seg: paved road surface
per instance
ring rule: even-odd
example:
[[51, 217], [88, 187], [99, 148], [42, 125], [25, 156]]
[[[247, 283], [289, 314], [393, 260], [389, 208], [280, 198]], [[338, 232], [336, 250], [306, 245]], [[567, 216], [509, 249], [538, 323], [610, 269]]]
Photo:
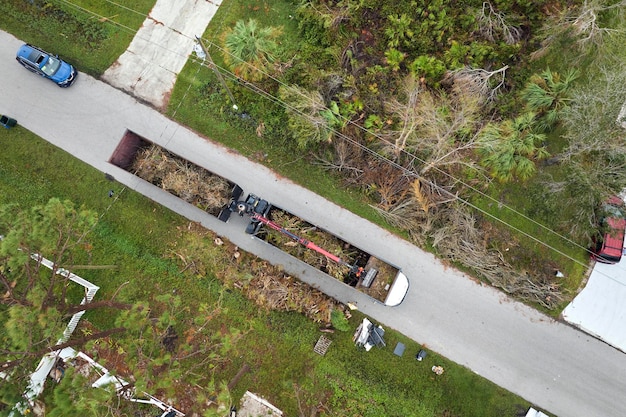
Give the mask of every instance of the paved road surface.
[[[21, 68], [14, 60], [14, 55], [21, 42], [10, 35], [0, 32], [0, 112], [14, 116], [20, 124], [131, 188], [226, 237], [242, 248], [278, 264], [342, 302], [356, 302], [363, 312], [515, 393], [560, 417], [626, 417], [626, 355], [599, 341], [509, 299], [496, 290], [482, 285], [453, 269], [443, 265], [432, 256], [341, 208], [179, 125], [122, 92], [82, 74], [70, 89], [63, 90]], [[243, 220], [234, 215], [227, 225], [107, 162], [127, 128], [189, 160], [237, 183], [247, 192], [252, 191], [303, 218], [335, 233], [343, 239], [402, 268], [410, 280], [410, 289], [404, 302], [398, 307], [386, 307], [273, 248], [245, 234]], [[107, 193], [110, 184], [106, 184], [97, 192]]]

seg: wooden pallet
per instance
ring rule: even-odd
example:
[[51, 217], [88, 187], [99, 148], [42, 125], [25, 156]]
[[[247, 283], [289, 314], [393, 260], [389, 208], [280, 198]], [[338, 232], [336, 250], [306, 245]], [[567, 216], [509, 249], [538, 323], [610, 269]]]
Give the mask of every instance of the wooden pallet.
[[315, 345], [314, 349], [314, 353], [315, 352], [323, 356], [327, 351], [332, 341], [323, 335], [322, 334]]

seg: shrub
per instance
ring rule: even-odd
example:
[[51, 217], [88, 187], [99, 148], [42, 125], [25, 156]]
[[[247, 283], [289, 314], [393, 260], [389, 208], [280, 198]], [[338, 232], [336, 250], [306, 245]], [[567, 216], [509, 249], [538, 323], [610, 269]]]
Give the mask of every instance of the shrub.
[[337, 330], [344, 332], [349, 331], [351, 328], [350, 324], [344, 313], [340, 310], [334, 309], [331, 313], [331, 323], [333, 327]]

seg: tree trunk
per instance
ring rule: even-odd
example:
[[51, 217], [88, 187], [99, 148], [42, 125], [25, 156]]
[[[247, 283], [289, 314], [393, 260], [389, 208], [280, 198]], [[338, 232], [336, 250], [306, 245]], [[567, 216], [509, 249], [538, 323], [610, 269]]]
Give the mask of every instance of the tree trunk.
[[133, 306], [130, 304], [123, 303], [110, 300], [102, 300], [104, 301], [92, 302], [68, 307], [66, 312], [71, 315], [75, 314], [82, 311], [87, 311], [103, 307], [108, 308], [112, 308], [120, 310], [129, 310]]
[[[93, 334], [77, 339], [73, 339], [61, 344], [47, 347], [34, 352], [24, 353], [24, 356], [30, 357], [37, 356], [42, 356], [45, 354], [69, 347], [75, 347], [84, 345], [88, 341], [104, 338], [116, 333], [120, 333], [126, 330], [126, 328], [118, 327]], [[4, 372], [18, 365], [24, 358], [11, 361], [9, 361], [0, 364], [0, 369]]]

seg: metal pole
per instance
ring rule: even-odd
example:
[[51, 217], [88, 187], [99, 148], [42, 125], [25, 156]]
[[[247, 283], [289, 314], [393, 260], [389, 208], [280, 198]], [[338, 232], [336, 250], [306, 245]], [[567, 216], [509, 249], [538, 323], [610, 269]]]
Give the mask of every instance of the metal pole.
[[233, 110], [238, 110], [238, 106], [236, 105], [234, 97], [226, 84], [224, 79], [222, 75], [217, 68], [208, 50], [203, 43], [200, 37], [196, 35], [196, 39], [208, 58], [209, 66], [214, 72], [229, 96], [233, 105]]

